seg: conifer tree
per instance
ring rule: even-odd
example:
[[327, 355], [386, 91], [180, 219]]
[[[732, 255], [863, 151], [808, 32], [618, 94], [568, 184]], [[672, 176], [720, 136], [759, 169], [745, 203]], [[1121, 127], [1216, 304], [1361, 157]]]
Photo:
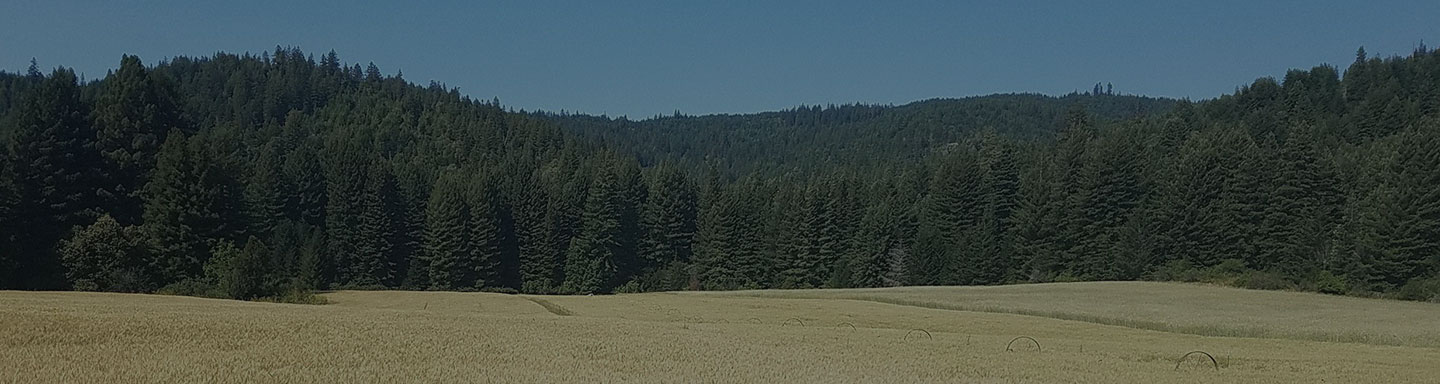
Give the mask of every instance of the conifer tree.
[[516, 236], [519, 248], [519, 255], [522, 291], [529, 293], [547, 293], [556, 287], [556, 272], [559, 268], [557, 254], [551, 246], [552, 229], [546, 217], [550, 200], [541, 186], [533, 176], [520, 183], [516, 193], [518, 197], [515, 204], [514, 215]]
[[566, 255], [564, 290], [579, 293], [592, 293], [608, 291], [612, 278], [617, 273], [616, 260], [620, 251], [621, 221], [624, 195], [617, 171], [609, 164], [597, 170], [598, 174], [588, 189], [579, 233], [573, 239]]
[[61, 68], [54, 71], [26, 93], [14, 111], [11, 153], [14, 160], [14, 181], [18, 191], [18, 203], [14, 215], [19, 221], [16, 228], [23, 228], [28, 235], [19, 237], [19, 248], [28, 251], [18, 255], [16, 268], [25, 272], [23, 286], [35, 288], [59, 288], [63, 282], [62, 272], [54, 252], [56, 243], [74, 226], [88, 224], [98, 217], [96, 199], [90, 198], [101, 185], [96, 166], [100, 159], [91, 142], [94, 136], [87, 118], [88, 108], [81, 100], [81, 90], [73, 71]]
[[468, 211], [467, 234], [465, 249], [469, 252], [468, 258], [472, 264], [476, 288], [501, 286], [501, 257], [500, 250], [501, 232], [497, 208], [498, 192], [485, 176], [480, 176], [468, 186], [466, 203]]
[[325, 209], [327, 205], [326, 184], [326, 176], [316, 149], [309, 143], [303, 142], [286, 156], [282, 167], [287, 193], [286, 204], [286, 215], [291, 221], [301, 222], [316, 226], [322, 226], [325, 222]]
[[171, 131], [157, 155], [157, 167], [145, 190], [146, 203], [143, 217], [148, 238], [156, 255], [163, 281], [176, 281], [201, 277], [201, 267], [208, 258], [212, 243], [219, 239], [221, 215], [216, 203], [220, 193], [217, 186], [210, 183], [212, 170], [208, 159], [200, 149], [200, 140], [188, 138], [180, 131]]
[[180, 111], [175, 102], [173, 86], [145, 68], [138, 57], [126, 55], [121, 59], [120, 68], [105, 79], [92, 115], [95, 126], [97, 148], [115, 168], [111, 181], [117, 200], [111, 206], [112, 212], [121, 223], [135, 223], [140, 219], [141, 205], [139, 190], [147, 182], [155, 164], [155, 156], [168, 131], [182, 128]]
[[675, 261], [690, 261], [696, 228], [696, 212], [697, 196], [689, 181], [678, 168], [666, 165], [657, 170], [650, 186], [650, 193], [643, 211], [642, 221], [645, 233], [641, 248], [643, 259], [648, 268], [656, 268]]
[[261, 147], [248, 167], [249, 173], [243, 192], [248, 225], [247, 232], [257, 236], [268, 236], [281, 221], [286, 219], [286, 198], [282, 165], [284, 161], [279, 144], [273, 140]]
[[394, 280], [394, 271], [393, 238], [396, 210], [396, 186], [387, 161], [377, 158], [372, 160], [367, 168], [365, 184], [359, 199], [359, 217], [356, 223], [356, 253], [354, 257], [352, 271], [352, 284], [381, 286]]
[[468, 210], [466, 204], [467, 186], [457, 171], [446, 171], [436, 182], [426, 207], [426, 217], [422, 248], [424, 262], [428, 269], [428, 280], [431, 289], [454, 289], [473, 286], [473, 267], [467, 247], [468, 234], [466, 227], [469, 221]]

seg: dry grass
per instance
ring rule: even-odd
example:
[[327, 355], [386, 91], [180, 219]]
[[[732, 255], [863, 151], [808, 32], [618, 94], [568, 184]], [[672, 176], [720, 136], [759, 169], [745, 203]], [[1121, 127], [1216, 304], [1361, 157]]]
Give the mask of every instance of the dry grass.
[[1250, 290], [1206, 285], [1146, 282], [1085, 282], [979, 287], [912, 287], [877, 289], [762, 291], [724, 293], [759, 297], [849, 299], [942, 309], [1021, 314], [1161, 331], [1209, 336], [1248, 337], [1363, 343], [1381, 345], [1440, 347], [1440, 304], [1383, 300], [1306, 293]]
[[[479, 293], [337, 292], [326, 295], [333, 305], [317, 306], [241, 302], [164, 296], [76, 293], [0, 292], [0, 382], [761, 382], [1137, 382], [1431, 382], [1440, 375], [1440, 350], [1430, 348], [1188, 335], [1014, 314], [955, 311], [854, 300], [765, 298], [690, 293], [573, 297], [530, 297]], [[1212, 352], [1220, 360], [1221, 371], [1192, 361], [1175, 371], [1175, 358], [1194, 349]], [[1044, 342], [1045, 351], [1004, 352], [1006, 342], [1022, 334]], [[902, 338], [915, 327], [930, 331], [934, 339]], [[802, 319], [808, 326], [780, 326], [789, 318]]]

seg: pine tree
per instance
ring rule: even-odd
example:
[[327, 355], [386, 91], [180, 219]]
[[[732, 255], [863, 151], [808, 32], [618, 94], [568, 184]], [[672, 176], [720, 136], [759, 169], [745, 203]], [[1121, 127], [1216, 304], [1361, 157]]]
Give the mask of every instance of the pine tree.
[[860, 240], [850, 268], [852, 285], [858, 287], [879, 287], [892, 285], [886, 281], [892, 274], [891, 269], [896, 261], [894, 252], [901, 247], [896, 236], [898, 232], [898, 217], [890, 201], [887, 199], [878, 204], [867, 209], [860, 225]]
[[216, 201], [221, 199], [219, 187], [211, 183], [213, 170], [209, 159], [205, 156], [200, 138], [190, 139], [178, 131], [171, 131], [157, 156], [156, 169], [145, 190], [144, 226], [161, 270], [162, 280], [171, 282], [200, 277], [202, 264], [208, 259], [213, 241], [220, 240], [222, 217]]
[[12, 253], [17, 249], [18, 239], [21, 229], [18, 225], [21, 221], [15, 214], [18, 207], [19, 197], [13, 170], [14, 164], [5, 146], [0, 146], [0, 289], [10, 289], [19, 288], [12, 286], [17, 279], [15, 275], [15, 257]]
[[12, 117], [15, 129], [11, 134], [11, 154], [14, 160], [15, 184], [19, 193], [15, 216], [27, 235], [18, 238], [18, 248], [28, 251], [17, 255], [17, 270], [24, 271], [21, 286], [28, 288], [59, 288], [63, 283], [62, 272], [54, 252], [56, 243], [74, 226], [88, 224], [99, 216], [95, 199], [91, 198], [100, 185], [100, 176], [96, 169], [100, 156], [93, 146], [93, 134], [87, 117], [88, 107], [81, 101], [81, 90], [72, 71], [63, 68], [56, 70], [23, 96]]
[[248, 176], [244, 191], [246, 219], [248, 223], [248, 233], [258, 236], [269, 236], [274, 229], [282, 220], [286, 220], [286, 199], [282, 166], [284, 161], [279, 144], [273, 140], [261, 148], [250, 163]]
[[710, 189], [705, 198], [700, 215], [696, 237], [694, 254], [697, 276], [700, 281], [700, 288], [713, 289], [759, 288], [768, 286], [770, 273], [768, 266], [770, 262], [765, 259], [757, 214], [751, 206], [754, 184], [737, 183], [728, 187]]
[[1075, 264], [1070, 267], [1076, 275], [1099, 280], [1115, 279], [1119, 273], [1119, 266], [1115, 263], [1116, 257], [1112, 253], [1114, 244], [1118, 239], [1118, 234], [1145, 194], [1141, 179], [1143, 175], [1143, 148], [1133, 135], [1118, 135], [1098, 142], [1091, 158], [1087, 160], [1083, 174], [1088, 184], [1084, 186], [1086, 197], [1076, 213], [1082, 216], [1079, 229], [1084, 236], [1071, 246]]
[[592, 293], [608, 291], [613, 276], [617, 273], [616, 259], [620, 250], [621, 222], [624, 195], [616, 170], [608, 166], [601, 169], [589, 188], [579, 232], [572, 241], [566, 255], [564, 290], [579, 293]]
[[733, 261], [739, 288], [758, 289], [771, 286], [773, 272], [771, 267], [773, 260], [767, 258], [763, 248], [764, 239], [762, 233], [761, 221], [769, 217], [762, 213], [764, 197], [772, 195], [757, 180], [748, 178], [739, 182], [738, 188], [727, 195], [726, 216], [732, 218], [729, 227], [730, 234], [726, 237], [732, 240], [732, 247], [724, 250]]
[[[371, 158], [365, 153], [369, 150], [367, 138], [358, 133], [352, 135], [332, 137], [327, 144], [324, 166], [325, 184], [324, 226], [330, 252], [329, 258], [334, 261], [336, 282], [342, 285], [375, 284], [380, 282], [372, 275], [383, 269], [383, 254], [375, 253], [381, 250], [373, 246], [376, 239], [366, 239], [361, 231], [367, 171]], [[371, 249], [361, 249], [369, 244]]]
[[112, 204], [112, 212], [121, 223], [136, 223], [140, 218], [141, 210], [140, 189], [147, 182], [154, 167], [156, 154], [167, 133], [183, 126], [171, 84], [147, 70], [138, 57], [126, 55], [121, 60], [120, 68], [103, 81], [93, 114], [98, 149], [116, 170], [111, 176], [117, 201]]
[[426, 217], [422, 248], [424, 262], [429, 269], [428, 278], [430, 288], [446, 290], [473, 286], [473, 266], [470, 262], [469, 251], [466, 247], [468, 234], [466, 229], [469, 219], [466, 203], [467, 187], [457, 171], [448, 171], [436, 181], [426, 208]]
[[652, 269], [677, 261], [690, 261], [693, 251], [693, 244], [696, 228], [696, 212], [697, 196], [689, 181], [679, 169], [672, 166], [662, 166], [655, 174], [654, 180], [650, 184], [649, 198], [643, 212], [642, 222], [645, 229], [645, 235], [641, 248], [641, 254], [648, 268]]
[[396, 210], [396, 187], [388, 162], [378, 158], [372, 160], [367, 168], [365, 185], [359, 199], [359, 216], [355, 233], [357, 245], [352, 268], [352, 283], [358, 285], [382, 286], [393, 281], [394, 277], [393, 233], [394, 229]]
[[497, 206], [499, 193], [490, 183], [486, 176], [480, 176], [468, 186], [467, 194], [468, 222], [466, 226], [468, 231], [465, 248], [469, 253], [468, 258], [472, 263], [475, 279], [474, 287], [478, 288], [501, 286], [501, 278], [502, 258], [500, 251], [501, 231]]
[[419, 158], [411, 158], [407, 161], [397, 160], [396, 173], [395, 177], [398, 197], [396, 204], [396, 213], [393, 218], [391, 238], [392, 251], [391, 262], [396, 272], [395, 278], [401, 279], [393, 285], [415, 289], [422, 289], [429, 286], [428, 275], [429, 269], [423, 256], [422, 245], [426, 223], [426, 205], [430, 196], [431, 184], [436, 177], [429, 173]]
[[617, 247], [614, 259], [615, 273], [607, 284], [613, 287], [618, 286], [646, 271], [649, 267], [641, 256], [641, 245], [645, 235], [641, 214], [648, 198], [648, 189], [638, 164], [632, 161], [622, 161], [617, 165], [618, 211], [619, 231], [616, 236]]
[[316, 226], [323, 226], [325, 222], [325, 209], [327, 202], [325, 173], [317, 152], [311, 145], [303, 143], [285, 156], [285, 161], [282, 167], [286, 189], [289, 193], [286, 199], [286, 215], [291, 221], [301, 222]]
[[1014, 243], [1014, 257], [1022, 269], [1022, 276], [1026, 281], [1037, 282], [1051, 281], [1057, 275], [1059, 268], [1059, 234], [1060, 214], [1063, 207], [1058, 180], [1053, 163], [1041, 160], [1038, 165], [1023, 173], [1020, 185], [1020, 197], [1013, 217], [1014, 229], [1012, 238]]
[[984, 173], [981, 184], [985, 193], [982, 217], [975, 234], [977, 242], [973, 247], [978, 258], [976, 282], [982, 284], [995, 284], [1015, 279], [1017, 273], [1011, 240], [1014, 215], [1019, 203], [1019, 172], [1013, 147], [992, 131], [986, 130], [981, 137], [980, 163]]
[[1275, 176], [1268, 185], [1268, 202], [1263, 209], [1257, 268], [1273, 268], [1294, 279], [1309, 277], [1320, 266], [1313, 262], [1313, 256], [1320, 253], [1320, 247], [1328, 242], [1329, 228], [1338, 224], [1339, 197], [1334, 188], [1339, 183], [1320, 161], [1314, 147], [1315, 143], [1307, 128], [1292, 129], [1277, 154], [1274, 168]]
[[977, 272], [975, 263], [980, 256], [968, 248], [963, 235], [973, 230], [983, 219], [986, 196], [983, 186], [983, 171], [973, 150], [960, 149], [948, 156], [937, 169], [927, 200], [918, 240], [914, 271], [925, 274], [917, 281], [926, 284], [950, 284], [968, 282]]
[[532, 177], [521, 183], [516, 192], [518, 196], [513, 213], [517, 240], [519, 244], [519, 255], [522, 291], [529, 293], [548, 293], [556, 287], [556, 271], [560, 269], [556, 253], [551, 246], [552, 229], [547, 218], [547, 208], [550, 204], [550, 200], [538, 180]]

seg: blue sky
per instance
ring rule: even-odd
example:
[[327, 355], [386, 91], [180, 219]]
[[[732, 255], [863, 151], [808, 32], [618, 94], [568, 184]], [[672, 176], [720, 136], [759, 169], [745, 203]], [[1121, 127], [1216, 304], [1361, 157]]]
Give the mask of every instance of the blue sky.
[[678, 111], [695, 114], [774, 110], [797, 105], [858, 102], [899, 104], [922, 99], [1013, 92], [1060, 94], [1110, 81], [1118, 92], [1199, 99], [1215, 97], [1261, 76], [1282, 76], [1286, 70], [1330, 63], [1345, 68], [1359, 46], [1375, 55], [1409, 54], [1421, 41], [1440, 46], [1440, 1], [1159, 1], [1103, 2], [1031, 1], [980, 2], [958, 1], [500, 1], [415, 2], [319, 1], [11, 1], [0, 4], [0, 70], [22, 72], [33, 56], [45, 68], [64, 64], [96, 79], [118, 65], [122, 53], [138, 54], [148, 65], [171, 56], [271, 50], [277, 45], [296, 46], [318, 55], [334, 49], [345, 62], [376, 63], [386, 74], [401, 70], [411, 82], [441, 81], [479, 99], [499, 98], [510, 107], [644, 117]]

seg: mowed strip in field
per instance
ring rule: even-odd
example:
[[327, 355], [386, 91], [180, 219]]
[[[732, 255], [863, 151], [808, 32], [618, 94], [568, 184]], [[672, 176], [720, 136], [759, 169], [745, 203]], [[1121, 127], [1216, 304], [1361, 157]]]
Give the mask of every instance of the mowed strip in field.
[[[333, 304], [320, 306], [258, 303], [147, 295], [72, 293], [0, 292], [0, 382], [274, 382], [858, 382], [1431, 382], [1440, 375], [1440, 348], [1194, 335], [1017, 314], [950, 310], [853, 299], [850, 291], [816, 292], [665, 293], [604, 296], [539, 296], [433, 292], [338, 292], [326, 294]], [[969, 288], [901, 288], [897, 294], [980, 298]], [[1211, 351], [1220, 361], [1220, 370], [1192, 359], [1175, 370], [1176, 357], [1193, 350]], [[1148, 306], [1122, 297], [1091, 297], [1088, 308]], [[1017, 336], [1033, 336], [1043, 348], [1022, 340], [1008, 353], [1005, 345]], [[1055, 283], [1034, 294], [1084, 287]], [[1220, 308], [1189, 308], [1207, 319]], [[836, 298], [790, 298], [794, 295], [835, 294]], [[1433, 316], [1414, 321], [1432, 321], [1439, 308], [1417, 307]], [[1412, 303], [1365, 301], [1383, 308]], [[1209, 287], [1169, 285], [1161, 288], [1184, 290]], [[787, 297], [759, 297], [755, 294], [783, 294]], [[863, 290], [867, 295], [891, 290]], [[1250, 292], [1236, 291], [1237, 300]]]

